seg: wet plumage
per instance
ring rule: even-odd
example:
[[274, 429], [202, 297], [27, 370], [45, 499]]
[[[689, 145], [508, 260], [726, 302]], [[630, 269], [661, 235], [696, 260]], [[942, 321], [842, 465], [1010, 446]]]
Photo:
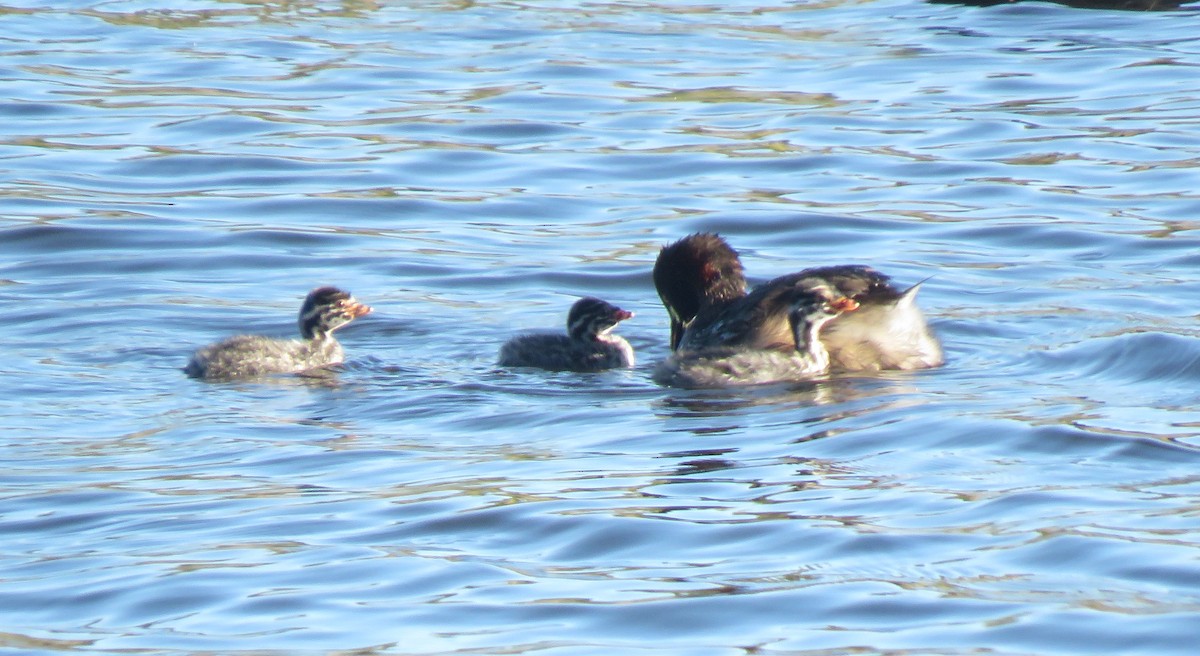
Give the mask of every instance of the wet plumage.
[[633, 314], [599, 299], [587, 297], [576, 302], [568, 312], [567, 334], [536, 333], [514, 337], [501, 347], [497, 365], [505, 367], [534, 367], [551, 370], [585, 372], [595, 372], [613, 368], [632, 367], [635, 361], [632, 348], [625, 339], [611, 332], [619, 322], [631, 318]]
[[348, 293], [333, 287], [320, 287], [307, 294], [297, 320], [302, 339], [296, 340], [278, 339], [256, 335], [239, 335], [204, 347], [196, 351], [183, 371], [192, 377], [212, 380], [246, 378], [275, 374], [299, 373], [340, 363], [344, 358], [344, 351], [332, 333], [356, 318], [371, 312], [371, 308], [358, 302]]
[[818, 336], [828, 351], [833, 369], [854, 371], [886, 369], [917, 369], [937, 366], [944, 362], [940, 345], [931, 332], [915, 300], [919, 284], [903, 292], [895, 290], [887, 276], [867, 266], [847, 265], [811, 268], [771, 280], [748, 292], [739, 254], [719, 235], [699, 232], [663, 248], [654, 267], [655, 286], [671, 318], [671, 349], [695, 350], [719, 346], [764, 348], [788, 341], [791, 330], [787, 320], [788, 304], [780, 302], [800, 280], [817, 280], [860, 305], [855, 312], [826, 323]]
[[688, 388], [722, 387], [809, 379], [827, 374], [830, 363], [829, 354], [818, 336], [823, 326], [847, 312], [853, 312], [859, 307], [856, 301], [843, 296], [820, 279], [802, 278], [785, 287], [781, 285], [772, 290], [770, 304], [759, 304], [756, 308], [770, 307], [772, 312], [779, 311], [779, 316], [770, 318], [786, 328], [786, 334], [762, 343], [747, 338], [743, 317], [733, 315], [709, 325], [705, 340], [698, 339], [681, 347], [655, 368], [654, 380], [664, 385]]

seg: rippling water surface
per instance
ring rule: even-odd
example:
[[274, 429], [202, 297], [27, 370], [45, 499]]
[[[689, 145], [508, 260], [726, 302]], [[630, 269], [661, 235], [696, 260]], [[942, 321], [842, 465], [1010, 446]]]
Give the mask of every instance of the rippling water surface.
[[[1200, 631], [1200, 314], [1200, 32], [1195, 11], [1124, 12], [1027, 3], [980, 7], [901, 0], [747, 3], [125, 1], [15, 2], [0, 7], [0, 308], [0, 468], [0, 650], [5, 653], [1052, 654], [1193, 654]], [[694, 392], [659, 389], [648, 374], [666, 352], [667, 323], [648, 274], [660, 245], [698, 230], [721, 231], [741, 250], [756, 280], [816, 264], [867, 262], [907, 285], [929, 277], [920, 299], [947, 346], [948, 365], [932, 372], [840, 377], [814, 385]], [[377, 312], [341, 333], [350, 360], [334, 377], [216, 384], [188, 380], [179, 370], [193, 348], [237, 331], [290, 335], [301, 297], [319, 283], [346, 286]], [[495, 370], [497, 346], [515, 331], [561, 326], [573, 298], [596, 294], [637, 312], [621, 329], [640, 352], [636, 370], [587, 375]]]

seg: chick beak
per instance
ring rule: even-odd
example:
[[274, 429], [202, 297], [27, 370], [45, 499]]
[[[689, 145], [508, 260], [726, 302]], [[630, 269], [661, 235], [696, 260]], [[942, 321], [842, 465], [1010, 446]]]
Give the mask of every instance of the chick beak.
[[831, 307], [840, 312], [849, 312], [858, 309], [860, 305], [856, 300], [848, 297], [841, 297], [830, 302]]
[[356, 318], [366, 315], [372, 312], [372, 308], [370, 306], [354, 301], [350, 301], [345, 305], [345, 309], [350, 316]]

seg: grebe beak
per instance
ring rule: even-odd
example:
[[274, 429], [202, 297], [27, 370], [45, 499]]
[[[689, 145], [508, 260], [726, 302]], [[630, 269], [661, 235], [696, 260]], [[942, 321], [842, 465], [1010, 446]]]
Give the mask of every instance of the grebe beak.
[[370, 306], [354, 301], [345, 304], [345, 309], [352, 317], [357, 318], [371, 313], [374, 310]]
[[668, 312], [670, 319], [670, 348], [673, 352], [678, 349], [686, 328], [685, 324], [678, 318], [675, 311], [668, 307]]
[[841, 297], [830, 302], [830, 306], [840, 312], [848, 312], [853, 311], [859, 308], [860, 304], [852, 298], [846, 297]]

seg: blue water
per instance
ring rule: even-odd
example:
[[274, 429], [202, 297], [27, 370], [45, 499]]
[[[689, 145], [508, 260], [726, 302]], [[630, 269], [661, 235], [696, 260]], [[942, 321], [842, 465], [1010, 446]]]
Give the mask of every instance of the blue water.
[[[1200, 32], [1195, 11], [1123, 12], [1024, 2], [984, 8], [908, 1], [633, 4], [80, 0], [60, 3], [10, 2], [0, 10], [0, 309], [0, 652], [7, 654], [932, 654], [1193, 654], [1200, 633], [1200, 274]], [[928, 278], [919, 300], [946, 345], [948, 364], [934, 371], [839, 377], [817, 385], [689, 392], [656, 387], [649, 373], [666, 354], [667, 320], [648, 275], [660, 246], [700, 229], [726, 234], [758, 280], [817, 264], [870, 263], [906, 285]], [[188, 379], [179, 371], [194, 348], [239, 331], [290, 336], [303, 294], [322, 283], [346, 287], [376, 312], [340, 332], [349, 360], [334, 377], [211, 384]], [[572, 300], [595, 294], [638, 313], [619, 329], [638, 350], [638, 368], [591, 375], [495, 370], [497, 347], [514, 332], [561, 327]]]

